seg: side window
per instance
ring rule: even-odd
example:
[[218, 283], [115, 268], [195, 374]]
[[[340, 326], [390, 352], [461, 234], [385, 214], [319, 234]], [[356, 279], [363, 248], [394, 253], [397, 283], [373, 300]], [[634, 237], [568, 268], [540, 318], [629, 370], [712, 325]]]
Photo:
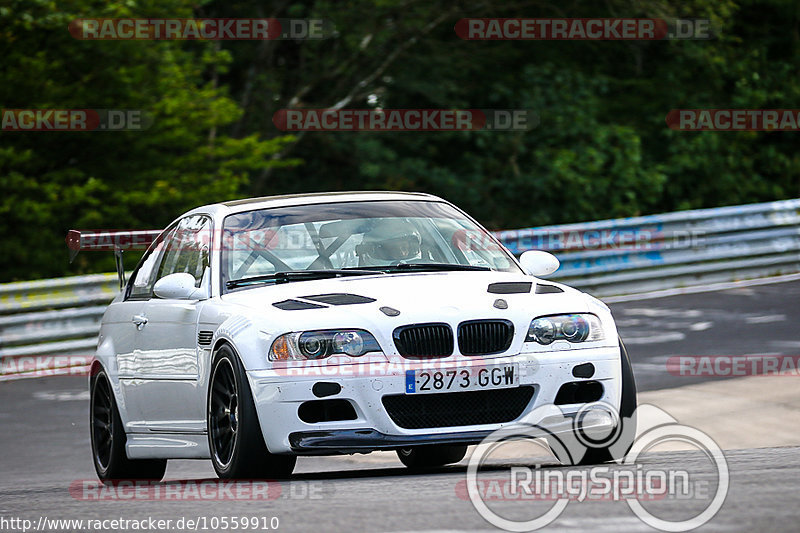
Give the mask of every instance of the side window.
[[166, 231], [164, 236], [146, 253], [138, 269], [134, 274], [130, 282], [130, 291], [128, 297], [130, 299], [149, 299], [152, 295], [153, 286], [157, 280], [156, 276], [157, 266], [162, 256], [166, 243], [170, 241], [175, 231], [174, 227]]
[[161, 263], [158, 267], [155, 281], [173, 273], [188, 273], [195, 277], [195, 286], [199, 287], [206, 268], [209, 264], [209, 253], [211, 237], [211, 222], [208, 217], [201, 215], [195, 215], [181, 219], [172, 235], [165, 239], [166, 245]]

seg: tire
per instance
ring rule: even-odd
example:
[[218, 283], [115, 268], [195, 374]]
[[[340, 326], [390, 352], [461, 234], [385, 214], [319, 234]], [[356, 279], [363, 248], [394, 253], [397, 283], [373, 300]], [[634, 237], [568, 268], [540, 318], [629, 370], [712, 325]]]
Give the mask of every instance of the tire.
[[[551, 446], [558, 459], [564, 464], [570, 464], [578, 466], [592, 465], [621, 460], [632, 447], [635, 437], [636, 420], [635, 415], [637, 404], [637, 391], [632, 366], [626, 349], [620, 338], [619, 343], [620, 348], [622, 387], [620, 408], [618, 414], [619, 421], [625, 419], [632, 426], [621, 432], [607, 445], [601, 442], [595, 447], [589, 447], [581, 458], [575, 461], [560, 456], [556, 451], [564, 446]], [[617, 438], [626, 440], [625, 446], [616, 442]], [[616, 429], [611, 432], [612, 437], [617, 433]]]
[[438, 467], [459, 462], [466, 456], [467, 445], [429, 445], [425, 446], [398, 449], [397, 454], [401, 462], [407, 467], [413, 469]]
[[105, 371], [101, 370], [90, 380], [90, 434], [93, 462], [98, 478], [105, 483], [120, 480], [152, 480], [159, 481], [163, 478], [167, 465], [167, 459], [143, 459], [133, 460], [128, 458], [126, 452], [126, 436], [109, 380]]
[[229, 345], [223, 345], [218, 349], [213, 358], [209, 383], [207, 417], [207, 427], [212, 463], [217, 475], [223, 479], [275, 479], [288, 478], [293, 471], [296, 461], [296, 456], [271, 454], [265, 445], [250, 388], [243, 366]]

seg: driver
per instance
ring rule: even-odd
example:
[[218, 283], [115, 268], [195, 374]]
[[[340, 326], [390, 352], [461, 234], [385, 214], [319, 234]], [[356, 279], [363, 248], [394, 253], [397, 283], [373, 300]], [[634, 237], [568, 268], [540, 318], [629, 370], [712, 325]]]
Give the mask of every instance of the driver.
[[389, 219], [382, 222], [365, 233], [362, 242], [357, 248], [361, 266], [380, 265], [385, 265], [411, 261], [422, 258], [420, 233], [414, 225], [403, 219]]

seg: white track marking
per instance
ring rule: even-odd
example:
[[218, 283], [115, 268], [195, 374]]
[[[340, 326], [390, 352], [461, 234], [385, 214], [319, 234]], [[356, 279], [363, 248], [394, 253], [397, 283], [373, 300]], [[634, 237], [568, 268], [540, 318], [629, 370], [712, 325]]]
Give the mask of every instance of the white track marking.
[[769, 315], [746, 317], [744, 322], [752, 324], [765, 323], [783, 321], [787, 319], [786, 315], [782, 314], [778, 314], [774, 315]]
[[81, 391], [45, 391], [35, 392], [33, 395], [36, 399], [54, 401], [84, 401], [89, 399], [90, 395], [88, 390]]
[[664, 317], [687, 318], [694, 318], [702, 316], [703, 313], [699, 310], [691, 309], [669, 309], [647, 308], [627, 308], [622, 310], [625, 315], [637, 315], [651, 317]]
[[719, 291], [754, 286], [765, 285], [800, 280], [800, 273], [796, 274], [730, 282], [724, 282], [690, 287], [667, 289], [642, 293], [601, 298], [605, 303], [615, 303], [653, 299], [677, 295]]
[[796, 349], [800, 348], [800, 341], [790, 341], [776, 340], [768, 341], [769, 345], [775, 347], [787, 348]]
[[673, 331], [649, 336], [637, 337], [628, 337], [626, 336], [624, 341], [626, 345], [652, 344], [659, 343], [679, 341], [685, 339], [685, 334], [681, 332]]

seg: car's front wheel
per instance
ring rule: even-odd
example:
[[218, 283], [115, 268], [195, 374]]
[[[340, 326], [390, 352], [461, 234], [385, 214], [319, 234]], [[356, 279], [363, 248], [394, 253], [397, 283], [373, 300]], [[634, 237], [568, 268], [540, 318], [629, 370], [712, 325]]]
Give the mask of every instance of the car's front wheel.
[[217, 351], [213, 359], [209, 387], [207, 421], [209, 443], [213, 466], [219, 477], [225, 479], [285, 478], [292, 474], [296, 461], [296, 456], [279, 455], [271, 454], [265, 445], [250, 388], [242, 364], [228, 345], [223, 345]]
[[[604, 442], [600, 440], [588, 447], [577, 457], [572, 457], [558, 439], [548, 439], [553, 452], [562, 464], [579, 466], [592, 465], [622, 460], [633, 445], [636, 433], [637, 389], [630, 359], [625, 347], [620, 338], [619, 342], [621, 365], [621, 400], [617, 418], [622, 426], [616, 428], [608, 434], [613, 437], [613, 442]], [[588, 444], [588, 439], [584, 436], [581, 440], [584, 444]]]
[[467, 449], [467, 445], [429, 445], [416, 447], [398, 449], [397, 452], [400, 461], [407, 467], [415, 469], [420, 468], [431, 468], [456, 463], [462, 460], [466, 454]]
[[128, 458], [126, 452], [126, 436], [108, 377], [104, 370], [100, 370], [90, 380], [90, 437], [94, 465], [99, 479], [105, 482], [134, 479], [139, 480], [161, 480], [166, 470], [167, 460], [161, 459], [145, 459], [133, 460]]

